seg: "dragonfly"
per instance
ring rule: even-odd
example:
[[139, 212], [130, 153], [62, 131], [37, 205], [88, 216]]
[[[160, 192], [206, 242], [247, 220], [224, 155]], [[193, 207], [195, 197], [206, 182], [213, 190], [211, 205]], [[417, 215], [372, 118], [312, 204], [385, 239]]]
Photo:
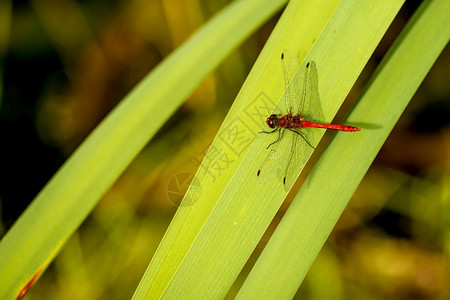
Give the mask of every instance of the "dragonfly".
[[283, 184], [287, 192], [290, 189], [314, 149], [313, 144], [317, 144], [320, 137], [318, 131], [314, 132], [314, 128], [329, 129], [348, 132], [360, 131], [361, 129], [357, 127], [346, 125], [320, 123], [324, 118], [320, 102], [318, 87], [318, 75], [316, 65], [314, 61], [310, 61], [296, 74], [299, 68], [297, 60], [289, 50], [284, 50], [281, 56], [281, 61], [285, 84], [285, 91], [284, 95], [287, 114], [283, 115], [279, 114], [272, 114], [267, 118], [266, 123], [273, 130], [269, 131], [261, 131], [260, 133], [272, 134], [277, 132], [277, 137], [275, 141], [271, 143], [267, 147], [270, 151], [257, 172], [258, 179], [261, 183], [265, 183], [284, 170]]

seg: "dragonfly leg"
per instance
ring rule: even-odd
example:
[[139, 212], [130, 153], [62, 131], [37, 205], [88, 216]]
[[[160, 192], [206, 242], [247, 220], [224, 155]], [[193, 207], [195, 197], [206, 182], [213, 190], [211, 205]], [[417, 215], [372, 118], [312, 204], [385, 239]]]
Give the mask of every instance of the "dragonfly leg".
[[301, 136], [305, 141], [311, 148], [315, 149], [315, 147], [313, 147], [310, 143], [305, 137], [304, 135], [297, 131], [290, 129], [289, 130]]
[[276, 140], [270, 144], [268, 145], [266, 149], [269, 149], [271, 145], [275, 144], [276, 143], [280, 140], [281, 133], [281, 129], [279, 129], [279, 128], [271, 132], [272, 133], [276, 131], [276, 130], [280, 130], [278, 131], [278, 136]]
[[277, 128], [273, 129], [275, 130], [269, 131], [261, 131], [258, 133], [264, 133], [269, 134], [273, 133], [279, 129]]

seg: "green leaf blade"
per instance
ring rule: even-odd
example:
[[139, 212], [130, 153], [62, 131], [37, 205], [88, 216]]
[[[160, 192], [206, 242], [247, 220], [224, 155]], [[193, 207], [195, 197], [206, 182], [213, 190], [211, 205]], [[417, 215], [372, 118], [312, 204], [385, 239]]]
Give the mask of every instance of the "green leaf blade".
[[[161, 297], [160, 290], [164, 291], [163, 298], [212, 298], [224, 296], [240, 271], [281, 204], [286, 194], [283, 187], [281, 178], [262, 185], [257, 180], [256, 172], [267, 153], [265, 149], [269, 143], [270, 137], [256, 137], [270, 108], [261, 114], [258, 95], [264, 95], [279, 102], [284, 89], [279, 57], [284, 48], [288, 48], [298, 53], [301, 61], [316, 60], [319, 76], [319, 85], [326, 121], [330, 120], [342, 102], [402, 4], [402, 0], [390, 2], [388, 6], [370, 1], [361, 1], [356, 4], [344, 1], [335, 13], [338, 3], [323, 16], [317, 15], [311, 17], [311, 11], [319, 11], [320, 3], [316, 2], [307, 7], [305, 3], [292, 1], [288, 7], [251, 73], [246, 83], [211, 147], [197, 176], [204, 186], [202, 195], [192, 207], [180, 207], [143, 280], [148, 284], [158, 282], [155, 288], [147, 287], [151, 291], [140, 294], [141, 298], [146, 296]], [[218, 182], [208, 177], [204, 170], [214, 171], [214, 151], [233, 159], [220, 174], [216, 171]], [[239, 139], [231, 140], [235, 132], [245, 132]], [[241, 140], [248, 141], [247, 148], [239, 148]], [[312, 27], [316, 37], [312, 37], [305, 32]], [[320, 30], [315, 31], [316, 21], [320, 19]], [[303, 41], [295, 35], [308, 37]], [[164, 284], [159, 281], [159, 276], [164, 277]], [[304, 19], [312, 23], [303, 23]]]
[[[449, 39], [450, 27], [448, 22], [449, 16], [449, 4], [444, 1], [427, 1], [422, 4], [377, 70], [358, 103], [349, 116], [346, 122], [355, 122], [363, 127], [361, 133], [356, 135], [337, 135], [321, 157], [258, 260], [241, 289], [237, 298], [242, 299], [260, 296], [282, 298], [292, 298], [356, 188], [408, 103]], [[343, 168], [337, 161], [345, 163]]]
[[[91, 134], [65, 163], [3, 238], [0, 244], [0, 298], [14, 298], [20, 290], [37, 271], [46, 267], [58, 252], [60, 248], [81, 223], [108, 189], [161, 126], [193, 90], [220, 62], [229, 53], [284, 4], [286, 0], [267, 1], [263, 0], [235, 1], [212, 19], [185, 43], [168, 57], [134, 88]], [[257, 7], [259, 13], [253, 13]]]

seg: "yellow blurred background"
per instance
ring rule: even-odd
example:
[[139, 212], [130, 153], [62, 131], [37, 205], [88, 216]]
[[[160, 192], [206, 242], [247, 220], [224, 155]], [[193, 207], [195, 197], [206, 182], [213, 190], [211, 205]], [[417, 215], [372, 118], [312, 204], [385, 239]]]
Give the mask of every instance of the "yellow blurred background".
[[[70, 154], [103, 118], [144, 76], [206, 21], [231, 1], [168, 0], [92, 1], [52, 0], [30, 0], [0, 5], [0, 16], [10, 18], [10, 24], [4, 19], [2, 32], [9, 36], [0, 47], [2, 80], [0, 84], [1, 160], [0, 206], [2, 217], [0, 232], [2, 236]], [[296, 296], [300, 299], [450, 299], [450, 174], [449, 170], [450, 136], [450, 91], [449, 78], [450, 54], [447, 47], [412, 100], [359, 187]], [[68, 242], [52, 264], [27, 295], [28, 299], [130, 299], [176, 210], [192, 176], [196, 171], [242, 84], [280, 16], [276, 15], [225, 60], [216, 72], [204, 81], [138, 156]], [[397, 17], [349, 95], [349, 104], [358, 96], [373, 71], [418, 5], [409, 1]], [[288, 206], [289, 197], [227, 296], [233, 297]], [[343, 119], [342, 113], [335, 118]]]

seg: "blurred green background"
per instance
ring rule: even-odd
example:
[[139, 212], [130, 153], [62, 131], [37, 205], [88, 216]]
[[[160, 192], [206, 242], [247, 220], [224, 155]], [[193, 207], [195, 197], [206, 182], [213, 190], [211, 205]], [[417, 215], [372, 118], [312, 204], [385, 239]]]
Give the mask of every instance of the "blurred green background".
[[[231, 1], [184, 0], [78, 1], [34, 0], [30, 1], [1, 1], [0, 8], [0, 113], [1, 130], [0, 233], [1, 237], [66, 159], [89, 133], [138, 81], [215, 13]], [[406, 110], [362, 182], [297, 294], [297, 299], [450, 299], [450, 159], [450, 100], [450, 53], [447, 46]], [[135, 290], [181, 199], [241, 86], [278, 19], [277, 14], [225, 60], [216, 72], [204, 81], [134, 161], [68, 242], [52, 264], [27, 295], [28, 299], [129, 299]], [[385, 36], [348, 97], [350, 103], [356, 98], [381, 59], [418, 5], [417, 1], [408, 1]], [[233, 297], [288, 206], [292, 196], [288, 198], [228, 295]], [[341, 120], [348, 109], [345, 105], [336, 119]], [[328, 133], [324, 139], [330, 139], [334, 133]]]

